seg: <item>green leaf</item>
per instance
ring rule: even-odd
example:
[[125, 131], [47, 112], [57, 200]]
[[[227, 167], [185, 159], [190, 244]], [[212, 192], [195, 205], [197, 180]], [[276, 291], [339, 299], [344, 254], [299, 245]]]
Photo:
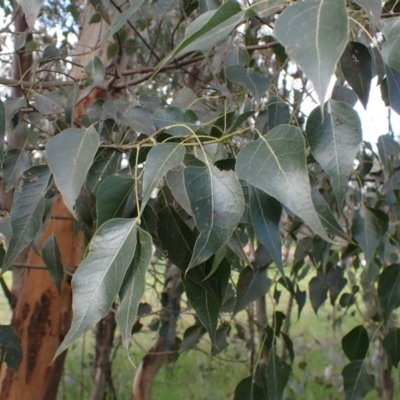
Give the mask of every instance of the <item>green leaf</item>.
[[[157, 111], [153, 115], [153, 122], [157, 130], [162, 128], [166, 128], [167, 133], [173, 136], [187, 136], [191, 135], [192, 131], [196, 132], [201, 126], [199, 121], [195, 113], [191, 109], [185, 110], [178, 107], [167, 107]], [[173, 126], [178, 125], [180, 126]]]
[[4, 156], [4, 140], [6, 125], [6, 120], [4, 103], [0, 100], [0, 166], [3, 162]]
[[182, 281], [187, 297], [195, 310], [197, 316], [209, 334], [212, 342], [214, 342], [218, 320], [219, 312], [222, 306], [225, 293], [230, 273], [229, 263], [222, 261], [213, 275], [209, 279], [204, 280], [207, 274], [206, 270], [202, 267], [198, 266], [192, 269], [182, 277]]
[[249, 61], [249, 57], [248, 53], [246, 49], [241, 47], [242, 46], [235, 46], [226, 56], [224, 62], [226, 67], [233, 66], [238, 66], [245, 67], [248, 65]]
[[120, 290], [119, 295], [121, 300], [116, 317], [117, 322], [121, 332], [122, 342], [125, 348], [128, 348], [133, 326], [136, 320], [139, 305], [145, 291], [146, 281], [146, 273], [152, 257], [152, 238], [147, 232], [138, 227], [138, 238], [135, 256], [127, 272]]
[[56, 185], [63, 197], [65, 204], [73, 216], [76, 217], [74, 206], [93, 160], [99, 145], [99, 137], [97, 131], [92, 127], [85, 129], [79, 129], [71, 128], [52, 138], [47, 142], [46, 152], [50, 169], [53, 174]]
[[230, 326], [228, 323], [224, 323], [216, 330], [215, 340], [212, 345], [212, 349], [211, 353], [213, 357], [214, 356], [220, 353], [227, 348], [229, 344], [227, 340], [228, 335], [229, 337], [230, 330]]
[[340, 210], [341, 209], [347, 188], [348, 180], [352, 170], [358, 147], [361, 141], [361, 122], [357, 113], [353, 108], [346, 103], [331, 100], [325, 104], [324, 118], [322, 116], [320, 107], [315, 108], [309, 116], [306, 129], [307, 135], [307, 140], [311, 148], [311, 152], [316, 160], [330, 177], [332, 181], [333, 190]]
[[400, 60], [398, 56], [400, 49], [400, 19], [397, 17], [391, 25], [389, 29], [383, 30], [387, 40], [383, 43], [382, 48], [381, 54], [384, 61], [384, 63], [400, 72]]
[[352, 234], [364, 253], [365, 259], [368, 267], [375, 254], [375, 252], [381, 239], [383, 233], [382, 228], [376, 215], [367, 208], [362, 208], [363, 216], [358, 212], [355, 213], [354, 218], [352, 229]]
[[319, 271], [316, 277], [312, 278], [309, 283], [309, 295], [313, 310], [317, 314], [319, 307], [327, 300], [328, 287], [325, 275]]
[[279, 226], [282, 209], [281, 203], [271, 196], [254, 187], [249, 184], [250, 213], [256, 235], [258, 239], [269, 251], [282, 276], [285, 276], [282, 263], [281, 234], [280, 236]]
[[326, 93], [337, 63], [347, 44], [349, 31], [346, 5], [344, 0], [319, 0], [317, 1], [310, 1], [298, 2], [288, 7], [278, 18], [275, 25], [275, 33], [279, 42], [284, 45], [289, 56], [301, 66], [307, 76], [313, 83], [321, 104], [325, 101]]
[[37, 94], [35, 100], [35, 108], [41, 113], [45, 115], [57, 114], [61, 114], [64, 110], [64, 104], [66, 100], [65, 96], [58, 90], [48, 93], [41, 94]]
[[367, 394], [371, 391], [375, 389], [375, 380], [374, 375], [369, 375], [365, 367], [365, 360], [355, 360], [345, 366], [342, 371], [343, 380], [346, 400], [360, 400], [364, 399]]
[[[5, 361], [7, 367], [15, 371], [17, 371], [21, 362], [23, 357], [22, 350], [20, 344], [20, 340], [14, 329], [11, 325], [0, 325], [0, 355], [1, 359]], [[5, 356], [3, 355], [5, 350]]]
[[146, 159], [145, 168], [143, 178], [143, 197], [141, 207], [142, 211], [150, 198], [152, 192], [156, 187], [161, 179], [167, 172], [169, 170], [180, 164], [183, 160], [186, 151], [184, 145], [173, 143], [162, 143], [152, 148]]
[[382, 342], [382, 345], [393, 365], [397, 368], [400, 360], [400, 329], [396, 327], [392, 327], [386, 335]]
[[[398, 114], [400, 114], [400, 73], [397, 69], [386, 66], [385, 71], [386, 69], [387, 85], [389, 93], [389, 99], [390, 107]], [[384, 82], [381, 83], [381, 89], [383, 88]], [[384, 98], [383, 93], [381, 98]]]
[[159, 67], [160, 69], [171, 60], [182, 54], [194, 51], [208, 50], [216, 44], [225, 40], [235, 27], [243, 21], [249, 13], [243, 12], [237, 0], [227, 0], [219, 9], [206, 12], [194, 21], [186, 30], [184, 39], [175, 49], [170, 56], [163, 61]]
[[255, 270], [250, 267], [246, 267], [240, 273], [237, 285], [237, 298], [234, 313], [237, 313], [245, 308], [249, 304], [264, 295], [268, 291], [271, 284], [271, 280], [267, 276], [265, 268]]
[[400, 264], [392, 264], [384, 269], [382, 273], [380, 274], [378, 282], [378, 295], [380, 302], [381, 307], [383, 311], [385, 322], [387, 322], [392, 311], [400, 306]]
[[180, 217], [173, 207], [166, 206], [158, 213], [159, 221], [157, 232], [159, 238], [162, 243], [162, 247], [167, 253], [168, 258], [182, 271], [186, 271], [191, 259], [196, 238], [195, 235]]
[[259, 73], [250, 69], [247, 69], [239, 65], [232, 66], [228, 66], [225, 70], [226, 76], [231, 82], [240, 84], [246, 87], [253, 95], [258, 102], [260, 102], [262, 97], [271, 85], [270, 80], [266, 76]]
[[273, 95], [269, 100], [266, 109], [258, 114], [255, 125], [258, 130], [260, 134], [266, 134], [272, 129], [280, 125], [285, 124], [289, 124], [291, 115], [290, 114], [290, 110], [288, 105], [277, 97]]
[[120, 157], [120, 153], [119, 152], [109, 148], [101, 148], [96, 155], [94, 161], [89, 170], [87, 176], [87, 185], [92, 194], [96, 195], [100, 185], [108, 176], [116, 172]]
[[202, 13], [212, 10], [218, 9], [219, 5], [220, 7], [220, 2], [217, 0], [199, 0], [199, 10], [200, 14], [204, 14]]
[[240, 183], [233, 171], [222, 171], [211, 165], [204, 167], [188, 167], [184, 169], [184, 183], [196, 224], [200, 234], [196, 242], [191, 261], [190, 260], [189, 269], [201, 263], [209, 258], [228, 241], [234, 230], [238, 224], [244, 211], [244, 198]]
[[125, 24], [135, 13], [143, 4], [146, 0], [134, 0], [132, 4], [125, 10], [120, 14], [113, 18], [111, 25], [105, 38], [104, 41], [106, 41], [119, 31]]
[[196, 346], [199, 342], [202, 337], [206, 332], [205, 328], [201, 325], [196, 324], [186, 329], [183, 336], [183, 340], [180, 347], [180, 352], [184, 352], [188, 351]]
[[382, 1], [380, 0], [355, 0], [354, 2], [363, 8], [367, 13], [369, 18], [370, 28], [371, 30], [371, 26], [374, 29], [379, 21], [381, 16], [382, 8]]
[[187, 214], [191, 215], [192, 211], [190, 207], [190, 202], [184, 186], [183, 167], [179, 167], [174, 169], [167, 172], [166, 177], [167, 184], [171, 191], [175, 199], [179, 204], [186, 212]]
[[246, 378], [245, 378], [236, 386], [235, 391], [234, 400], [267, 400], [267, 391], [265, 387], [263, 388], [258, 385], [255, 381], [254, 377], [252, 375]]
[[56, 237], [52, 234], [45, 242], [42, 247], [42, 258], [48, 269], [49, 270], [50, 276], [58, 291], [61, 295], [61, 288], [64, 276], [64, 269], [61, 260], [61, 256]]
[[54, 46], [54, 45], [51, 44], [47, 46], [46, 47], [43, 52], [42, 56], [39, 61], [39, 65], [41, 65], [50, 61], [57, 60], [59, 60], [61, 58], [60, 51], [59, 49]]
[[284, 390], [286, 386], [290, 376], [292, 372], [292, 367], [286, 363], [280, 358], [276, 354], [274, 349], [270, 354], [266, 368], [266, 378], [268, 393], [268, 399], [275, 400], [282, 400]]
[[87, 79], [85, 82], [85, 87], [79, 97], [80, 100], [84, 99], [94, 88], [98, 86], [103, 82], [105, 73], [104, 65], [99, 57], [95, 56], [85, 65], [84, 69]]
[[345, 50], [340, 60], [341, 68], [346, 79], [358, 96], [365, 109], [367, 108], [368, 101], [372, 77], [372, 68], [373, 62], [371, 54], [367, 47], [361, 43], [350, 41], [347, 45]]
[[22, 250], [27, 247], [37, 234], [42, 223], [42, 219], [45, 207], [44, 197], [51, 173], [46, 165], [32, 167], [23, 174], [14, 195], [14, 201], [11, 213], [11, 221], [12, 233], [4, 262], [2, 271], [3, 273], [9, 269]]
[[31, 160], [29, 155], [26, 151], [19, 149], [10, 149], [5, 153], [4, 160], [2, 168], [1, 175], [5, 185], [6, 192], [15, 187], [18, 180], [24, 171], [31, 167]]
[[369, 340], [368, 333], [364, 326], [361, 325], [356, 327], [346, 334], [342, 339], [342, 347], [344, 352], [350, 361], [360, 360], [364, 360], [366, 358], [369, 348]]
[[23, 10], [25, 15], [25, 19], [27, 24], [30, 29], [33, 29], [34, 27], [35, 22], [40, 12], [43, 2], [43, 0], [18, 0], [18, 2], [21, 6]]
[[103, 0], [90, 0], [90, 2], [93, 6], [97, 14], [98, 13], [107, 23], [107, 24], [111, 24], [111, 22], [107, 5], [106, 6], [107, 3]]
[[134, 180], [128, 177], [124, 177], [117, 175], [109, 175], [100, 186], [96, 198], [97, 220], [97, 228], [101, 226], [106, 221], [110, 219], [123, 217], [124, 208], [129, 195], [133, 188], [134, 184]]
[[137, 238], [137, 219], [114, 219], [106, 222], [97, 230], [90, 243], [86, 256], [75, 273], [72, 280], [73, 300], [73, 309], [74, 315], [71, 328], [56, 352], [55, 358], [69, 347], [81, 336], [108, 313], [122, 285], [124, 278], [135, 253]]
[[398, 161], [400, 153], [400, 144], [394, 139], [392, 135], [388, 134], [379, 136], [377, 144], [378, 151], [380, 160], [383, 165], [385, 170], [386, 176], [389, 176], [395, 166], [395, 162], [392, 161], [394, 160]]
[[314, 207], [306, 162], [305, 143], [302, 133], [297, 127], [286, 125], [279, 125], [264, 136], [244, 146], [237, 157], [236, 168], [237, 176], [274, 197], [290, 209], [307, 223], [314, 232], [326, 240], [330, 240]]

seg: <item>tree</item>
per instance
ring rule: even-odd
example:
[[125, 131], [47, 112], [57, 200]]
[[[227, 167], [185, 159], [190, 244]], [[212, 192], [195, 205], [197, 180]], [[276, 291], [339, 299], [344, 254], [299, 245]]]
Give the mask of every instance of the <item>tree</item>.
[[[362, 398], [376, 387], [381, 399], [393, 399], [392, 367], [397, 365], [400, 357], [395, 309], [399, 308], [398, 219], [400, 147], [389, 123], [388, 134], [378, 138], [377, 150], [362, 139], [362, 125], [354, 106], [358, 99], [366, 108], [372, 80], [376, 77], [388, 109], [400, 113], [399, 7], [398, 2], [326, 0], [288, 2], [273, 0], [242, 4], [235, 0], [182, 2], [136, 0], [128, 4], [93, 0], [82, 10], [73, 3], [54, 21], [44, 15], [36, 21], [40, 9], [20, 0], [28, 29], [18, 37], [25, 53], [33, 54], [33, 63], [12, 79], [0, 78], [1, 85], [18, 88], [22, 97], [10, 92], [0, 105], [3, 197], [15, 190], [10, 216], [3, 214], [0, 231], [6, 239], [1, 249], [2, 271], [25, 267], [25, 277], [17, 296], [12, 325], [1, 325], [0, 342], [4, 347], [1, 390], [3, 398], [17, 398], [37, 385], [36, 398], [54, 398], [66, 350], [96, 323], [111, 324], [110, 339], [114, 334], [114, 312], [124, 346], [128, 349], [152, 259], [164, 260], [166, 272], [161, 304], [162, 310], [156, 342], [135, 375], [134, 399], [150, 399], [151, 382], [169, 352], [185, 351], [195, 346], [202, 336], [209, 335], [214, 355], [224, 350], [235, 315], [256, 305], [250, 321], [257, 329], [259, 348], [252, 342], [248, 377], [235, 384], [235, 399], [281, 399], [290, 375], [295, 355], [289, 329], [295, 303], [300, 317], [307, 296], [316, 314], [328, 297], [344, 320], [349, 309], [368, 307], [362, 322], [343, 337], [342, 348], [349, 361], [342, 371], [346, 399]], [[177, 329], [183, 294], [195, 312], [197, 321], [182, 334]], [[267, 309], [266, 292], [279, 285], [289, 293], [289, 309], [273, 311], [279, 304], [279, 294], [273, 296], [274, 305]], [[104, 393], [108, 372], [99, 361], [99, 379], [91, 398], [99, 398]], [[75, 45], [69, 42], [80, 12], [83, 19], [81, 38]], [[55, 26], [64, 33], [64, 41], [50, 38], [44, 29]], [[376, 347], [382, 360], [375, 372], [369, 360]], [[317, 103], [310, 115], [304, 115], [304, 104], [309, 98]], [[16, 257], [29, 246], [27, 262], [17, 262]], [[73, 317], [70, 329], [70, 285], [72, 274]], [[304, 278], [309, 279], [308, 294], [299, 285]], [[97, 357], [107, 363], [108, 351]], [[83, 240], [88, 245], [83, 259]], [[330, 85], [335, 75], [337, 79], [332, 91]], [[39, 335], [33, 344], [32, 331]]]

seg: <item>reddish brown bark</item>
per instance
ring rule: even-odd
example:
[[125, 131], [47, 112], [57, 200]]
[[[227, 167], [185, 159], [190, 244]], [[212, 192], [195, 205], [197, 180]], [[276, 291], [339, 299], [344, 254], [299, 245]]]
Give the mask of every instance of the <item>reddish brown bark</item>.
[[[59, 368], [59, 363], [52, 363], [55, 352], [70, 327], [72, 313], [71, 306], [72, 296], [70, 283], [71, 275], [66, 275], [62, 287], [61, 296], [57, 291], [55, 286], [51, 280], [48, 271], [35, 269], [26, 269], [22, 278], [22, 285], [15, 310], [13, 315], [12, 324], [20, 338], [23, 351], [23, 359], [18, 371], [7, 369], [5, 364], [2, 365], [0, 376], [0, 396], [2, 400], [38, 400], [55, 398], [59, 378], [53, 374], [61, 376], [62, 368]], [[54, 234], [58, 241], [62, 261], [65, 268], [71, 270], [78, 265], [83, 255], [84, 249], [82, 236], [74, 237], [73, 219], [52, 218], [49, 222], [40, 241], [39, 250], [44, 242], [50, 235]], [[70, 214], [59, 196], [52, 209], [53, 216], [70, 218]], [[40, 256], [30, 249], [28, 253], [27, 264], [44, 265]], [[47, 387], [52, 393], [47, 392]]]

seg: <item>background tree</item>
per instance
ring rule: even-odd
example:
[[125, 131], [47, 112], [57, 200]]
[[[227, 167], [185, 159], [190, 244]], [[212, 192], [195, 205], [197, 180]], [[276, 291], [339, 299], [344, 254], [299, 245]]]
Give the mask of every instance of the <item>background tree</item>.
[[[213, 356], [225, 350], [232, 327], [238, 328], [237, 317], [244, 309], [248, 315], [249, 376], [236, 384], [234, 399], [280, 399], [291, 374], [295, 353], [289, 331], [295, 303], [299, 317], [308, 297], [315, 313], [327, 299], [338, 309], [338, 321], [357, 309], [364, 319], [343, 337], [342, 348], [349, 361], [342, 371], [345, 398], [361, 398], [376, 388], [381, 399], [393, 399], [392, 368], [400, 359], [396, 310], [399, 306], [398, 221], [398, 164], [400, 147], [388, 123], [388, 134], [379, 138], [377, 148], [362, 140], [362, 125], [354, 106], [358, 99], [366, 108], [373, 77], [381, 87], [382, 96], [389, 109], [399, 112], [399, 22], [397, 2], [327, 0], [292, 2], [273, 0], [249, 3], [209, 1], [109, 2], [94, 0], [84, 6], [46, 2], [37, 21], [40, 6], [21, 0], [25, 21], [15, 6], [13, 20], [4, 31], [4, 47], [15, 36], [14, 74], [0, 80], [1, 85], [19, 90], [5, 93], [0, 108], [4, 216], [0, 228], [5, 240], [1, 249], [2, 271], [25, 269], [12, 297], [14, 312], [11, 326], [1, 325], [0, 339], [4, 349], [1, 377], [1, 398], [18, 399], [30, 392], [31, 399], [55, 398], [67, 348], [98, 322], [96, 376], [91, 398], [101, 398], [110, 382], [110, 352], [116, 320], [124, 347], [128, 349], [137, 321], [149, 266], [159, 261], [166, 263], [157, 339], [137, 371], [134, 382], [134, 399], [150, 399], [151, 383], [161, 364], [171, 356], [193, 348], [204, 334], [210, 336]], [[182, 334], [176, 326], [182, 309], [191, 307], [196, 314], [195, 323]], [[284, 310], [279, 302], [279, 287], [289, 292], [289, 306]], [[317, 101], [309, 116], [304, 113], [305, 102]], [[10, 215], [6, 214], [9, 195], [14, 193]], [[5, 18], [12, 13], [12, 4], [4, 4]], [[29, 246], [24, 262], [16, 259]], [[308, 294], [299, 286], [307, 278]], [[79, 17], [83, 25], [78, 38], [77, 22]], [[372, 362], [377, 349], [380, 363]], [[82, 261], [84, 241], [88, 248]], [[338, 78], [331, 91], [332, 76]], [[71, 275], [73, 302], [71, 318]]]

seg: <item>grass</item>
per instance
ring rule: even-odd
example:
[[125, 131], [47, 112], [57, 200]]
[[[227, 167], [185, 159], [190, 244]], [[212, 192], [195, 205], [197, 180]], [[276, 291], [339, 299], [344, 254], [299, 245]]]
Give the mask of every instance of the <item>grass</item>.
[[[293, 318], [290, 333], [295, 349], [295, 359], [293, 365], [293, 372], [285, 392], [285, 400], [338, 400], [344, 398], [341, 376], [341, 371], [348, 361], [341, 349], [341, 339], [349, 330], [362, 323], [362, 319], [349, 314], [343, 321], [342, 325], [332, 328], [332, 321], [336, 317], [334, 309], [327, 301], [316, 317], [308, 300], [300, 319]], [[163, 366], [156, 377], [153, 388], [153, 399], [158, 400], [208, 400], [212, 399], [225, 400], [233, 399], [235, 387], [241, 380], [249, 375], [248, 363], [242, 361], [249, 359], [249, 354], [244, 343], [235, 337], [236, 333], [234, 327], [231, 331], [228, 348], [216, 357], [210, 357], [210, 343], [206, 335], [201, 341], [198, 349], [180, 355], [175, 363]], [[65, 372], [59, 389], [58, 400], [75, 400], [88, 399], [93, 380], [92, 361], [94, 357], [94, 337], [92, 332], [88, 332], [83, 338], [75, 343], [69, 351], [65, 366]], [[151, 346], [156, 333], [148, 329], [134, 335], [129, 352], [130, 362], [122, 346], [118, 345], [114, 348], [112, 376], [117, 399], [130, 399], [132, 383], [135, 371], [145, 353]], [[11, 314], [6, 300], [1, 292], [0, 299], [0, 307], [1, 323], [8, 323]], [[180, 321], [178, 332], [181, 337], [185, 328], [193, 323], [193, 317], [185, 314]], [[400, 378], [398, 370], [393, 370], [393, 376], [395, 383], [395, 399], [400, 400]], [[283, 297], [276, 309], [286, 313], [287, 298]], [[146, 302], [155, 303], [156, 297], [151, 289], [146, 294]], [[372, 400], [378, 397], [377, 391], [373, 391], [365, 399]], [[246, 317], [244, 313], [237, 317], [242, 324], [246, 326]], [[145, 317], [142, 322], [146, 327], [153, 317]], [[10, 282], [9, 273], [5, 279]], [[270, 306], [269, 315], [273, 311]]]

